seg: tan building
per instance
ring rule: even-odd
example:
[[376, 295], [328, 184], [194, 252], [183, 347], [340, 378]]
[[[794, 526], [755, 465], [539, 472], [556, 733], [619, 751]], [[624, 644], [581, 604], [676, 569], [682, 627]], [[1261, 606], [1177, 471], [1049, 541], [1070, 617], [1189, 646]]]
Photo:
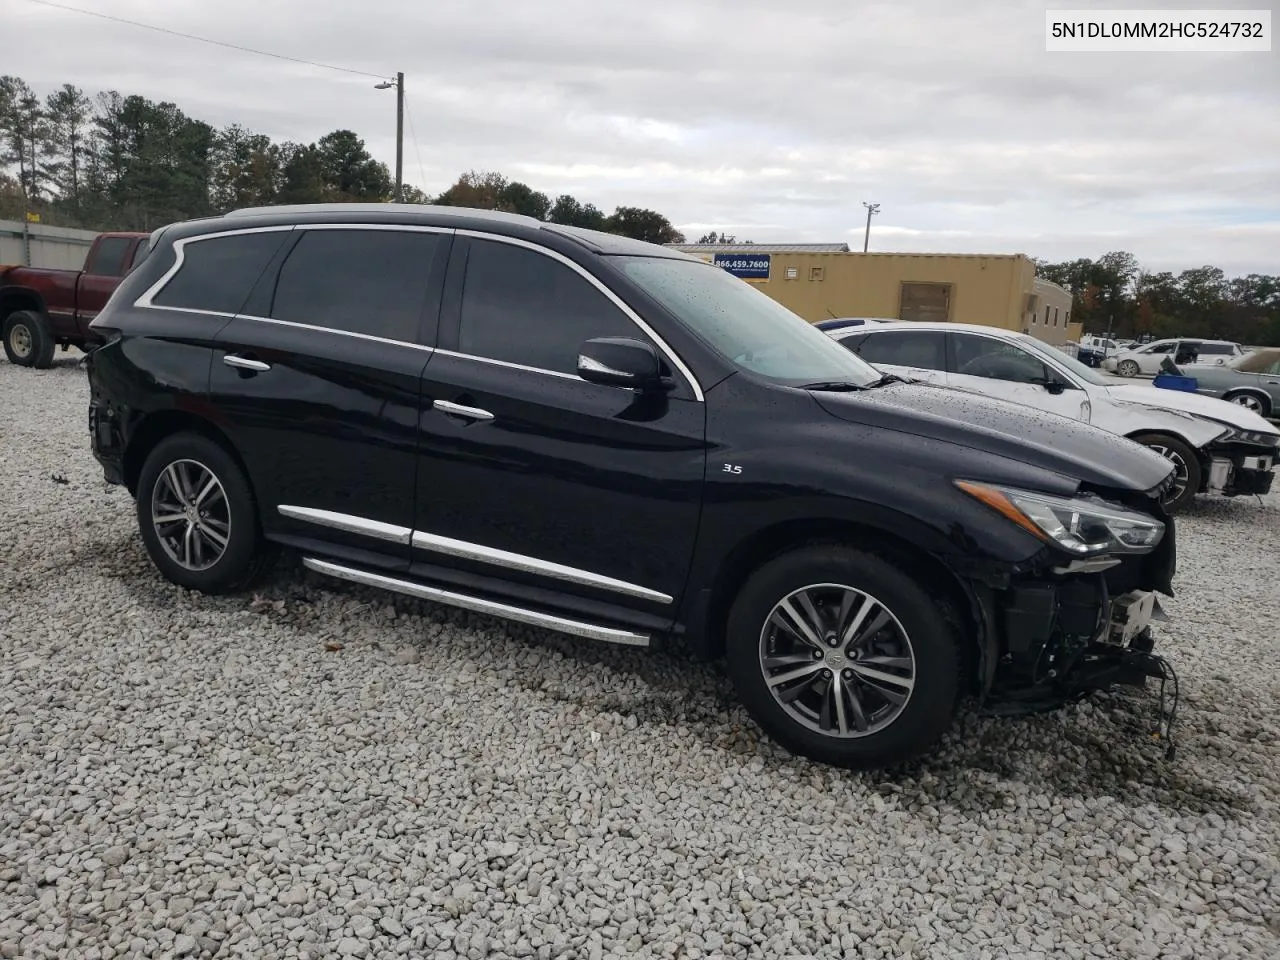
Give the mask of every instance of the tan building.
[[846, 244], [676, 244], [675, 248], [722, 266], [751, 283], [810, 322], [839, 317], [861, 317], [972, 323], [1023, 331], [1056, 345], [1069, 339], [1071, 296], [1063, 288], [1035, 277], [1033, 262], [1023, 254], [931, 254], [850, 252]]

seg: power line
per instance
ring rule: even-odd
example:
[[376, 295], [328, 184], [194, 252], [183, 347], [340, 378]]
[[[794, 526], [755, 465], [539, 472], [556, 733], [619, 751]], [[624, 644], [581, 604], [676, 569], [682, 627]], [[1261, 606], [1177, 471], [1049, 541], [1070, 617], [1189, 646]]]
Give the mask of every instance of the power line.
[[317, 62], [203, 37], [99, 12], [80, 8], [48, 0], [27, 0], [36, 4], [154, 31], [159, 33], [235, 50], [325, 69], [379, 79], [386, 79], [381, 75], [346, 67]]
[[416, 131], [414, 126], [411, 107], [407, 97], [405, 97], [405, 108], [411, 136], [413, 143], [419, 171], [419, 175], [422, 186], [423, 192], [427, 193], [426, 186], [425, 169], [422, 162]]

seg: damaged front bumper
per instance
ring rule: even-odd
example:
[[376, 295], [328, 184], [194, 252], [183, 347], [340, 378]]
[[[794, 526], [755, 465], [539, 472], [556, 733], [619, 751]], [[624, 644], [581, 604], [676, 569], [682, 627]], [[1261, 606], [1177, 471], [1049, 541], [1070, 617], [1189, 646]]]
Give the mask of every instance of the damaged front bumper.
[[1228, 442], [1211, 443], [1204, 451], [1208, 459], [1208, 463], [1202, 492], [1217, 493], [1228, 497], [1253, 494], [1264, 495], [1271, 491], [1276, 463], [1280, 456], [1276, 447]]

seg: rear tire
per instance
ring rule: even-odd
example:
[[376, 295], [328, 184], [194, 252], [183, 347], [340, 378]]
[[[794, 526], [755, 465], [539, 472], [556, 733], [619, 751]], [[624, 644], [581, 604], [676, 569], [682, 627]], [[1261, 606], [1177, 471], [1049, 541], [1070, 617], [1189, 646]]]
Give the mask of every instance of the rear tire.
[[162, 440], [148, 456], [140, 473], [137, 488], [137, 511], [140, 533], [151, 558], [164, 577], [181, 586], [212, 594], [232, 592], [248, 586], [266, 572], [276, 552], [261, 539], [256, 503], [246, 477], [233, 457], [219, 444], [200, 434], [179, 433]]
[[16, 311], [7, 317], [3, 326], [3, 345], [7, 360], [16, 365], [47, 369], [52, 363], [55, 350], [55, 344], [44, 317], [35, 311]]
[[1265, 399], [1259, 395], [1250, 391], [1236, 391], [1225, 394], [1222, 399], [1242, 406], [1264, 417], [1270, 416], [1271, 411], [1271, 404], [1269, 399]]
[[[726, 649], [729, 674], [747, 711], [772, 738], [793, 753], [838, 766], [863, 769], [897, 765], [931, 748], [952, 723], [963, 681], [960, 639], [938, 605], [916, 579], [875, 555], [837, 545], [818, 545], [795, 550], [765, 564], [746, 581], [734, 602], [728, 619]], [[806, 619], [809, 629], [797, 627], [796, 612]]]
[[1175, 486], [1164, 502], [1165, 509], [1172, 514], [1185, 508], [1200, 491], [1203, 478], [1203, 470], [1196, 452], [1182, 440], [1172, 436], [1153, 434], [1132, 438], [1172, 462], [1178, 472]]
[[1140, 372], [1140, 368], [1137, 362], [1130, 360], [1124, 360], [1117, 365], [1117, 373], [1121, 376], [1131, 378], [1138, 376]]

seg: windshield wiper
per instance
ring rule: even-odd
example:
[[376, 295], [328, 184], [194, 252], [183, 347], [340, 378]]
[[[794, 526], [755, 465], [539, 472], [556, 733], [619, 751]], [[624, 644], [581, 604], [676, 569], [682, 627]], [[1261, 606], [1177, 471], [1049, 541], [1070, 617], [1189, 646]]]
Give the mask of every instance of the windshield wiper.
[[894, 382], [903, 383], [912, 383], [916, 381], [893, 374], [886, 373], [876, 380], [871, 382], [866, 385], [867, 389], [881, 387]]
[[832, 392], [847, 391], [856, 391], [866, 389], [863, 385], [858, 384], [848, 381], [819, 381], [802, 385], [799, 389], [818, 391], [828, 391]]

